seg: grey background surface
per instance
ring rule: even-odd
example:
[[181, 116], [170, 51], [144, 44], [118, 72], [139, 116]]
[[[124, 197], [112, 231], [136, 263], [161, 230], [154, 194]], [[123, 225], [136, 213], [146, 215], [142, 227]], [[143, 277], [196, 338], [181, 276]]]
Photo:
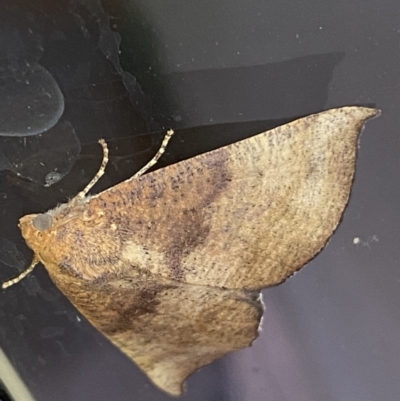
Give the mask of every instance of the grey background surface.
[[[249, 135], [310, 113], [348, 104], [372, 105], [382, 109], [382, 117], [369, 122], [361, 138], [356, 176], [349, 204], [339, 227], [323, 252], [293, 277], [280, 286], [263, 291], [265, 310], [261, 335], [251, 347], [228, 356], [192, 375], [182, 400], [276, 401], [327, 400], [394, 401], [400, 399], [400, 317], [399, 218], [400, 112], [400, 9], [397, 1], [319, 1], [315, 0], [293, 1], [229, 0], [213, 1], [119, 1], [73, 0], [52, 2], [1, 1], [0, 54], [2, 78], [14, 76], [20, 65], [36, 63], [49, 72], [64, 96], [65, 109], [58, 124], [70, 124], [71, 130], [56, 146], [65, 150], [53, 162], [63, 161], [65, 178], [51, 186], [34, 164], [38, 151], [50, 143], [44, 130], [43, 139], [0, 138], [0, 234], [0, 279], [5, 280], [29, 263], [31, 255], [17, 229], [18, 218], [26, 213], [42, 212], [74, 195], [92, 176], [100, 157], [95, 140], [104, 136], [111, 144], [131, 138], [119, 169], [114, 169], [95, 189], [100, 190], [119, 181], [156, 150], [158, 135], [148, 134], [171, 126], [181, 132], [181, 139], [172, 145], [163, 163], [173, 162], [216, 146], [211, 138], [220, 130], [224, 144], [238, 139], [242, 131]], [[20, 284], [0, 294], [0, 346], [37, 401], [164, 400], [171, 398], [154, 388], [147, 378], [83, 319], [53, 285], [42, 267]], [[27, 127], [37, 114], [25, 115]], [[26, 148], [23, 158], [24, 170], [18, 170], [22, 152]], [[52, 138], [59, 138], [56, 124]], [[43, 172], [54, 173], [54, 165]], [[5, 80], [14, 89], [14, 80]]]

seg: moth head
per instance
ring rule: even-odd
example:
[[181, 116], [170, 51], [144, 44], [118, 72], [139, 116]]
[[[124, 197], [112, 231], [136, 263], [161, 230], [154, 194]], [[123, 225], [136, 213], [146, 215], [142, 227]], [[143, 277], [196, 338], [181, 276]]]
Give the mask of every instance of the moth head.
[[36, 252], [40, 250], [47, 241], [50, 235], [53, 224], [53, 219], [51, 215], [46, 213], [42, 214], [37, 214], [27, 215], [21, 218], [19, 224], [21, 231], [22, 235], [26, 241], [29, 247]]

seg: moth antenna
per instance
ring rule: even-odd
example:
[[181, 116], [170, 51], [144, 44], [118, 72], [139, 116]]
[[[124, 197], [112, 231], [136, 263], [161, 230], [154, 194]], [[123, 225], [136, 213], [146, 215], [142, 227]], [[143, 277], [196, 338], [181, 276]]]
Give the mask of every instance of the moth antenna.
[[169, 129], [166, 134], [158, 151], [154, 157], [143, 167], [128, 180], [131, 180], [139, 177], [142, 175], [154, 165], [156, 164], [159, 159], [163, 154], [164, 153], [170, 139], [174, 133], [173, 129]]
[[18, 276], [5, 282], [2, 284], [2, 288], [5, 289], [17, 283], [23, 279], [30, 273], [32, 272], [34, 268], [39, 262], [38, 258], [35, 255], [29, 267], [18, 275]]
[[105, 171], [105, 169], [109, 159], [108, 156], [108, 148], [106, 143], [104, 139], [101, 139], [97, 142], [101, 145], [103, 149], [103, 159], [99, 169], [95, 176], [92, 179], [87, 186], [74, 197], [71, 201], [71, 202], [75, 202], [77, 200], [83, 199], [91, 189], [98, 181], [103, 175]]

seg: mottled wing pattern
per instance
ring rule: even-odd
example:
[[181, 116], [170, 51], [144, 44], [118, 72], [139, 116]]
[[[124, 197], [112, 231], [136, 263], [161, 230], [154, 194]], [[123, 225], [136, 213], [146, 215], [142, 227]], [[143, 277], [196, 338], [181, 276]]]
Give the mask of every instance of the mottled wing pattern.
[[262, 309], [257, 297], [259, 289], [280, 283], [316, 255], [324, 246], [339, 223], [348, 200], [354, 174], [358, 137], [366, 120], [378, 114], [377, 110], [359, 107], [344, 107], [309, 116], [245, 140], [121, 183], [95, 196], [83, 199], [79, 204], [65, 205], [50, 212], [52, 226], [39, 232], [32, 224], [35, 215], [26, 216], [19, 222], [23, 235], [58, 287], [87, 318], [140, 366], [159, 387], [172, 394], [179, 394], [186, 377], [198, 368], [231, 351], [247, 346], [256, 337]]
[[91, 282], [73, 276], [68, 272], [54, 264], [46, 262], [46, 267], [55, 283], [81, 313], [139, 366], [158, 387], [171, 394], [181, 395], [185, 379], [196, 370], [228, 353], [249, 346], [258, 334], [258, 327], [263, 311], [258, 292], [249, 292], [241, 290], [226, 290], [218, 288], [185, 284], [160, 279], [155, 280], [150, 277], [134, 275]]
[[219, 287], [259, 289], [279, 283], [301, 267], [321, 250], [337, 226], [348, 200], [354, 174], [358, 136], [366, 119], [375, 115], [377, 110], [355, 107], [347, 107], [312, 115], [243, 141], [193, 158], [146, 175], [134, 181], [126, 181], [98, 195], [89, 202], [90, 213], [106, 213], [104, 221], [117, 227], [115, 235], [119, 237], [119, 257], [127, 263], [157, 276], [186, 283]]

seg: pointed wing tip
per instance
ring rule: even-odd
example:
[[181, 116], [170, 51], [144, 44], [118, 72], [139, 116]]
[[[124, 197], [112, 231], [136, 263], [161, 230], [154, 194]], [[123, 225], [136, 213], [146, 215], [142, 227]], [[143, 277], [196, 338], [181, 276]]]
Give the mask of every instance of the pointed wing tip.
[[354, 106], [354, 108], [359, 110], [360, 111], [361, 111], [364, 116], [365, 119], [369, 119], [377, 117], [381, 115], [381, 110], [376, 108]]
[[180, 397], [183, 395], [184, 391], [184, 384], [185, 380], [181, 381], [183, 382], [177, 383], [163, 383], [161, 386], [159, 383], [155, 383], [159, 388], [169, 395], [175, 397]]
[[344, 106], [346, 107], [342, 107], [334, 109], [327, 110], [327, 113], [334, 112], [332, 113], [340, 112], [344, 112], [350, 114], [359, 119], [363, 121], [374, 118], [379, 117], [381, 114], [381, 110], [376, 108], [371, 107], [357, 106]]

